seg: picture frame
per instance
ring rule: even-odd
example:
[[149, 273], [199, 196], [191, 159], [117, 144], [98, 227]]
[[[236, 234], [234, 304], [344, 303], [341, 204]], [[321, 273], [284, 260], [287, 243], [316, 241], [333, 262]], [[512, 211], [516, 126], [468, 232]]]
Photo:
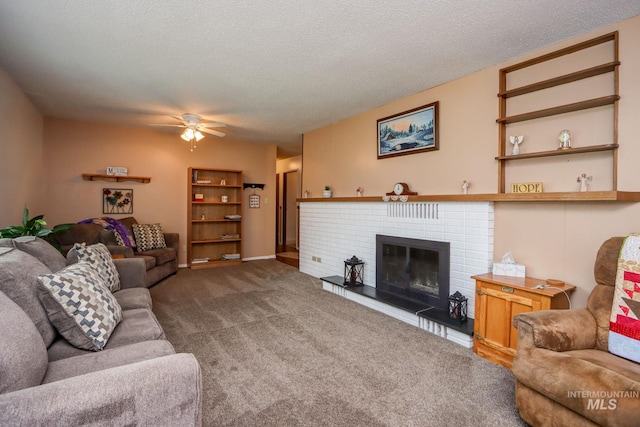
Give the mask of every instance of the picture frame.
[[133, 214], [133, 189], [103, 188], [102, 191], [103, 214]]
[[438, 101], [377, 120], [377, 158], [380, 159], [429, 151], [439, 150], [438, 127], [438, 110], [439, 102]]

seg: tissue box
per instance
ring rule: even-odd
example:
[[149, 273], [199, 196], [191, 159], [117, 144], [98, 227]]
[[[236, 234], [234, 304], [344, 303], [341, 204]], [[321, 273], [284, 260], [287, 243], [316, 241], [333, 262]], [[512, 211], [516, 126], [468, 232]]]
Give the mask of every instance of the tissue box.
[[521, 264], [513, 264], [501, 263], [493, 262], [493, 274], [497, 275], [501, 275], [517, 277], [525, 277], [525, 265]]

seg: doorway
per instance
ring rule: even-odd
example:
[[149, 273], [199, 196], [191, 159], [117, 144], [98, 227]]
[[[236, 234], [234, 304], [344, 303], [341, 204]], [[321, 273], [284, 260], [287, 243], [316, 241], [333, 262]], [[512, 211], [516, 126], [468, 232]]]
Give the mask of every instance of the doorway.
[[296, 200], [299, 196], [298, 184], [299, 176], [298, 170], [283, 172], [281, 183], [279, 173], [277, 176], [277, 189], [278, 207], [276, 229], [276, 259], [298, 268], [299, 262], [298, 254], [299, 242], [299, 225], [298, 204]]

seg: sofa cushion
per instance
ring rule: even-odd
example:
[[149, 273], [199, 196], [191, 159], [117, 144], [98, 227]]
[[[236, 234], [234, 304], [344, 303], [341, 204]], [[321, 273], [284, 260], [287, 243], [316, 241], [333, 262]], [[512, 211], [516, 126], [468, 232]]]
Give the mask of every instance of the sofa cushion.
[[113, 262], [112, 256], [107, 248], [104, 244], [100, 243], [88, 246], [83, 243], [77, 243], [73, 246], [79, 262], [89, 264], [97, 270], [111, 292], [119, 291], [120, 287], [119, 274]]
[[57, 271], [65, 267], [66, 264], [64, 256], [54, 247], [46, 241], [40, 238], [33, 236], [24, 236], [12, 239], [3, 239], [0, 242], [0, 246], [12, 246], [33, 256], [48, 267], [52, 271]]
[[2, 345], [0, 345], [0, 394], [40, 385], [47, 369], [47, 352], [42, 337], [32, 321], [22, 309], [8, 297], [0, 291], [0, 337], [2, 337]]
[[46, 312], [38, 297], [37, 282], [37, 275], [51, 273], [50, 269], [34, 257], [17, 249], [11, 248], [1, 248], [0, 253], [0, 290], [17, 304], [30, 318], [40, 333], [46, 347], [49, 347], [57, 336], [57, 332], [49, 320]]
[[133, 224], [132, 227], [138, 251], [142, 252], [154, 249], [166, 248], [166, 244], [161, 224]]
[[161, 265], [176, 259], [176, 252], [174, 248], [164, 247], [166, 248], [158, 249], [148, 250], [142, 253], [139, 253], [139, 255], [151, 256], [151, 257], [155, 258], [155, 265]]
[[122, 310], [116, 299], [106, 287], [97, 270], [88, 264], [80, 263], [71, 265], [56, 273], [43, 274], [38, 276], [39, 296], [48, 313], [50, 320], [63, 337], [73, 345], [79, 348], [97, 351], [103, 349], [115, 328], [122, 318]]
[[100, 226], [96, 224], [73, 224], [67, 232], [56, 235], [56, 239], [60, 245], [72, 247], [76, 242], [83, 242], [87, 244], [93, 244], [101, 242], [102, 232], [105, 230]]
[[156, 259], [155, 257], [146, 255], [146, 251], [145, 254], [136, 254], [135, 257], [138, 258], [143, 259], [145, 263], [145, 267], [147, 271], [152, 269], [157, 266], [156, 265]]
[[136, 287], [134, 288], [122, 289], [114, 293], [114, 295], [121, 307], [123, 311], [138, 308], [152, 309], [152, 300], [148, 288]]
[[[141, 309], [134, 309], [124, 310], [122, 320], [115, 329], [104, 348], [106, 350], [144, 341], [161, 340], [165, 339], [164, 332], [157, 319], [151, 310], [139, 308]], [[83, 354], [87, 354], [91, 352], [73, 346], [63, 339], [57, 339], [48, 349], [49, 362]]]
[[91, 352], [51, 362], [48, 366], [47, 372], [42, 382], [43, 384], [93, 372], [143, 361], [176, 353], [173, 347], [167, 340], [157, 340], [153, 341], [145, 341], [110, 349], [106, 349], [100, 352]]
[[123, 320], [113, 334], [109, 343], [109, 348], [116, 347], [123, 345], [142, 341], [151, 340], [165, 339], [165, 335], [163, 330], [157, 319], [151, 310], [145, 309], [131, 309], [123, 312]]

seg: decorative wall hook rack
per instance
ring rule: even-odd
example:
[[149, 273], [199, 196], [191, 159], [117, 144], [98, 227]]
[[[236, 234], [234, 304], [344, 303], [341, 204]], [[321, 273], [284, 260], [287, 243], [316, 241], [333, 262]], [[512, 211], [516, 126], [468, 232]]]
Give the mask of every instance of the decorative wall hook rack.
[[252, 188], [258, 188], [262, 190], [264, 190], [265, 184], [249, 183], [243, 183], [243, 189]]

